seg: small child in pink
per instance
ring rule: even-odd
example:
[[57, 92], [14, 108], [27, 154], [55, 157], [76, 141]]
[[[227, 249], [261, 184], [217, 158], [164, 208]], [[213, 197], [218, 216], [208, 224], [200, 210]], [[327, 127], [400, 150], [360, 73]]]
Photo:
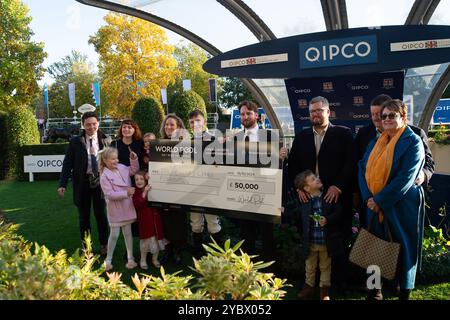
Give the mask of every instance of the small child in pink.
[[131, 186], [131, 177], [139, 168], [138, 159], [136, 153], [130, 152], [130, 167], [120, 164], [118, 160], [118, 152], [116, 148], [108, 147], [99, 152], [99, 160], [101, 176], [100, 177], [100, 184], [106, 200], [108, 221], [110, 226], [110, 235], [108, 240], [107, 255], [105, 262], [105, 270], [108, 271], [112, 269], [112, 259], [115, 248], [121, 229], [124, 236], [128, 261], [126, 265], [127, 269], [132, 269], [137, 266], [133, 254], [133, 240], [131, 228], [131, 224], [136, 221], [137, 215], [133, 204], [132, 197], [135, 192], [135, 188]]

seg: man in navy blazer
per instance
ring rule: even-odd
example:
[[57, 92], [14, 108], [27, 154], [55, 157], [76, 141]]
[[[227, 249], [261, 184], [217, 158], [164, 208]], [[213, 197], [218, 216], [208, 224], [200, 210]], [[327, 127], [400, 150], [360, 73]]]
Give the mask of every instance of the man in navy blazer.
[[79, 212], [79, 221], [80, 235], [83, 242], [86, 233], [91, 233], [90, 213], [92, 205], [97, 224], [99, 240], [101, 247], [101, 254], [105, 256], [107, 251], [108, 231], [108, 223], [105, 211], [105, 204], [99, 182], [99, 174], [96, 169], [96, 161], [92, 158], [96, 156], [98, 151], [109, 145], [110, 141], [103, 133], [98, 130], [99, 123], [97, 115], [93, 112], [85, 112], [81, 119], [84, 129], [79, 136], [73, 137], [70, 141], [63, 163], [61, 175], [60, 176], [58, 192], [59, 196], [64, 197], [65, 192], [70, 178], [72, 179], [73, 185], [73, 200]]
[[[324, 186], [324, 200], [328, 203], [336, 203], [338, 199], [342, 199], [343, 209], [342, 219], [338, 226], [344, 239], [348, 238], [351, 234], [352, 210], [352, 192], [354, 188], [356, 173], [356, 147], [350, 128], [334, 125], [329, 120], [330, 112], [329, 103], [326, 98], [319, 96], [312, 99], [309, 104], [310, 120], [313, 127], [303, 130], [295, 136], [288, 159], [288, 168], [290, 180], [292, 184], [297, 174], [305, 170], [310, 170], [319, 176]], [[333, 266], [336, 282], [345, 287], [345, 279], [346, 259], [344, 255], [333, 259]], [[308, 202], [309, 195], [300, 190], [299, 194], [300, 202]]]

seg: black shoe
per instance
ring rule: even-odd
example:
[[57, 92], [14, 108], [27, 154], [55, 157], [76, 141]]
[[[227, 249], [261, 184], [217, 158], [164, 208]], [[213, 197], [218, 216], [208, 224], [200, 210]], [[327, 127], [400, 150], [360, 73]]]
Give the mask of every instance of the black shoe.
[[399, 300], [409, 300], [410, 295], [411, 291], [412, 290], [406, 289], [401, 289], [399, 295]]
[[379, 301], [383, 300], [383, 297], [381, 289], [371, 289], [368, 294], [366, 298], [366, 300], [373, 301]]
[[176, 252], [175, 250], [173, 257], [173, 261], [175, 266], [180, 266], [182, 263], [182, 257], [181, 252], [177, 250]]

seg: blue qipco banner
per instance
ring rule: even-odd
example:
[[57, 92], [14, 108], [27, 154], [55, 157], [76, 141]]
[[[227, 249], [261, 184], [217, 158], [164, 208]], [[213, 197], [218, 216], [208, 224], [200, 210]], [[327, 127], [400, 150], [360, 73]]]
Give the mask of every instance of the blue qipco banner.
[[[258, 110], [259, 117], [258, 120], [258, 124], [259, 128], [264, 129], [270, 129], [272, 128], [270, 124], [270, 122], [264, 111], [262, 107], [259, 107]], [[238, 107], [232, 109], [231, 119], [230, 124], [230, 129], [240, 129], [241, 127], [240, 114]], [[264, 120], [264, 126], [262, 122], [262, 121]]]
[[437, 105], [433, 115], [432, 122], [433, 125], [437, 125], [441, 124], [442, 125], [446, 125], [450, 124], [450, 99], [440, 99]]
[[331, 77], [326, 77], [305, 79], [294, 78], [285, 80], [285, 85], [287, 90], [295, 127], [296, 134], [302, 130], [311, 127], [309, 116], [309, 103], [311, 99], [317, 96], [322, 96], [328, 99], [330, 106], [330, 121], [336, 125], [343, 125], [351, 128], [355, 135], [358, 129], [366, 125], [371, 122], [370, 107], [370, 103], [374, 97], [380, 94], [387, 94], [395, 99], [402, 99], [403, 95], [404, 71], [379, 73]]

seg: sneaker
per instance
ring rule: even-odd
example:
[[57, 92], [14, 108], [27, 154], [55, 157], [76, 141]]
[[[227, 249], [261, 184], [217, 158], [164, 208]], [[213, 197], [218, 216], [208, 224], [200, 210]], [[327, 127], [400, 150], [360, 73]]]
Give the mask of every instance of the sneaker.
[[314, 293], [314, 288], [306, 284], [305, 284], [302, 290], [298, 293], [297, 297], [300, 299], [306, 299], [311, 298]]
[[158, 259], [158, 254], [156, 253], [157, 254], [153, 254], [152, 257], [152, 263], [156, 268], [160, 268], [161, 265]]
[[127, 265], [126, 263], [126, 268], [128, 269], [132, 269], [136, 267], [137, 265], [137, 263], [133, 260], [128, 260]]
[[140, 268], [144, 270], [147, 270], [148, 269], [148, 265], [147, 265], [146, 261], [141, 261], [140, 264]]
[[109, 263], [105, 262], [105, 271], [110, 271], [113, 267], [111, 263]]

